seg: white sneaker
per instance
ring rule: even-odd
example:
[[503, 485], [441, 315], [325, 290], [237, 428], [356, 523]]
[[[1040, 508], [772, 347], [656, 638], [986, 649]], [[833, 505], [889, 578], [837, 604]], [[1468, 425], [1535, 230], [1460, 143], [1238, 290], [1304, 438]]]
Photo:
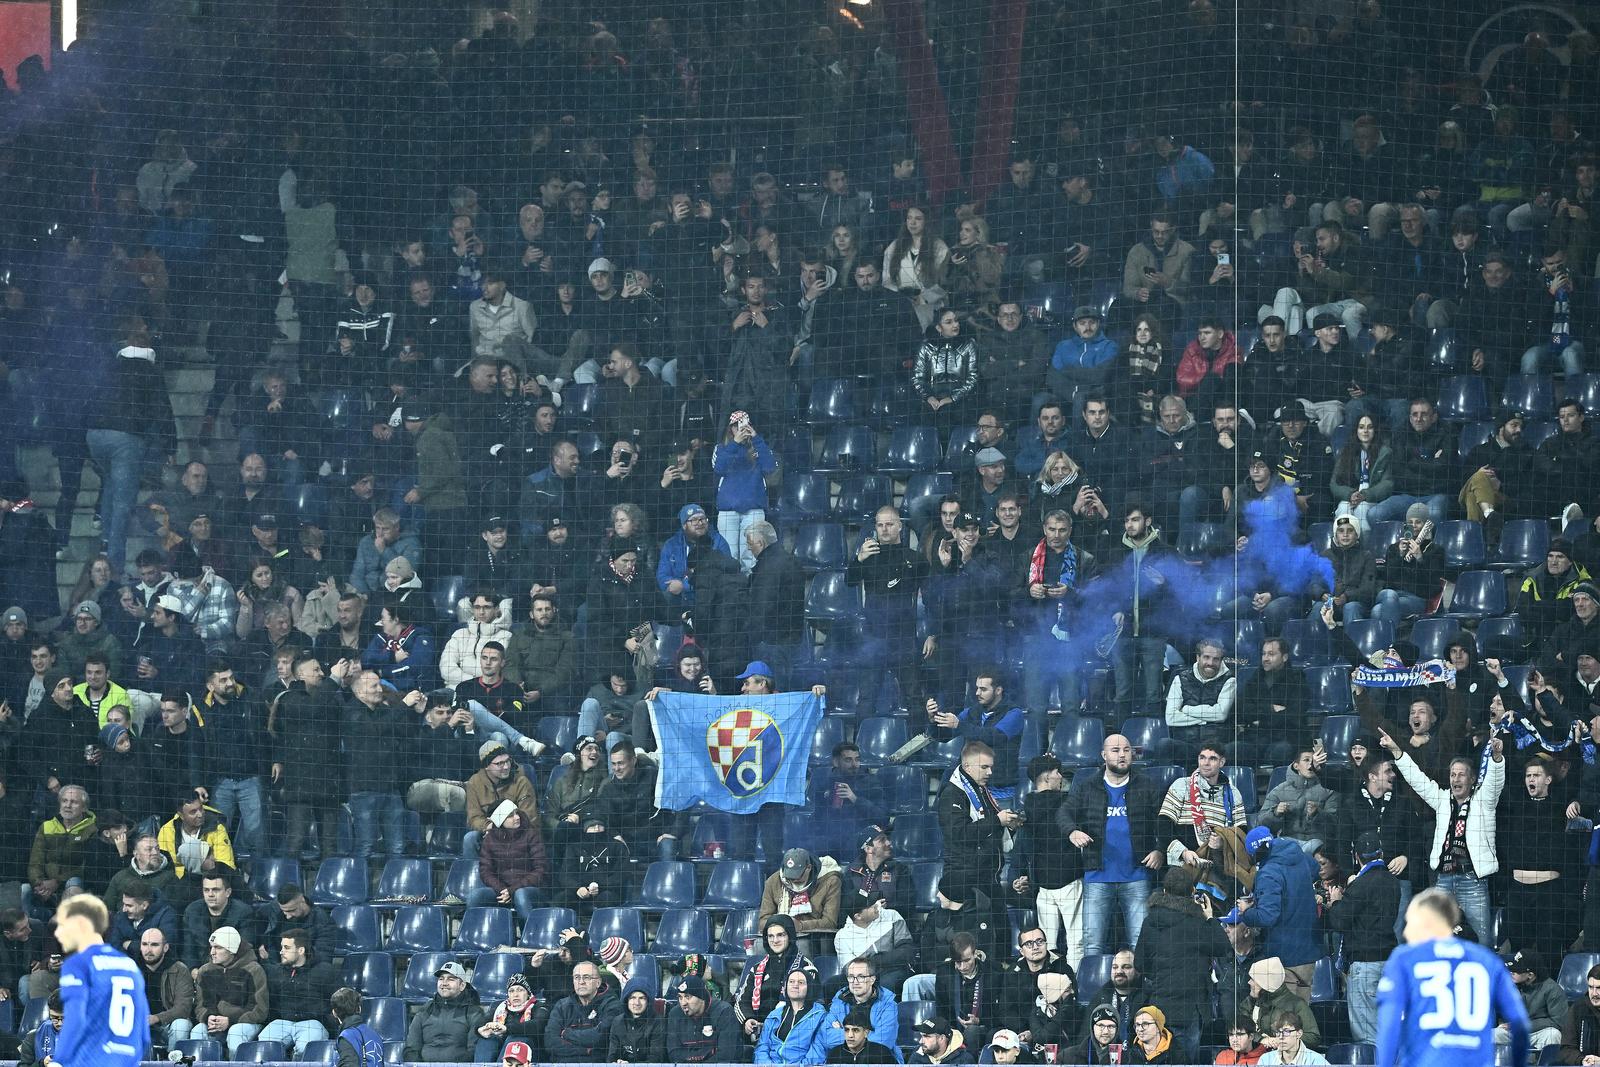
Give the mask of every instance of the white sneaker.
[[1581, 506], [1574, 502], [1567, 505], [1561, 513], [1561, 526], [1563, 530], [1571, 524], [1580, 522], [1585, 518]]
[[570, 752], [562, 754], [560, 761], [563, 766], [569, 766], [574, 763], [576, 758], [574, 753]]
[[519, 749], [523, 752], [536, 758], [548, 747], [543, 743], [533, 738], [525, 737], [518, 744]]

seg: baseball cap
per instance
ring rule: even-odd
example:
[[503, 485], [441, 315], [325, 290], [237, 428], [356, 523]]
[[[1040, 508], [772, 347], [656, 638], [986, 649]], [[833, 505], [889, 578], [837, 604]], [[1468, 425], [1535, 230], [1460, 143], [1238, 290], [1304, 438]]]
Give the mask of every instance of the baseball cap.
[[426, 406], [422, 401], [415, 399], [408, 399], [404, 404], [403, 415], [404, 421], [425, 421], [429, 416]]
[[435, 977], [450, 976], [465, 982], [470, 979], [464, 967], [458, 962], [452, 961], [445, 964], [435, 971]]
[[999, 449], [989, 446], [979, 450], [974, 457], [974, 466], [980, 466], [998, 464], [1006, 462], [1006, 457]]
[[98, 622], [102, 620], [102, 611], [99, 605], [94, 601], [86, 600], [78, 604], [75, 608], [73, 613], [75, 617], [81, 615], [89, 615]]
[[964, 512], [956, 520], [954, 525], [956, 529], [982, 527], [982, 520], [977, 515], [970, 512]]
[[159, 607], [170, 613], [178, 615], [184, 614], [183, 604], [177, 597], [170, 594], [163, 594], [157, 598], [155, 604]]
[[1274, 418], [1278, 421], [1310, 421], [1303, 406], [1296, 402], [1280, 406], [1274, 413]]
[[761, 676], [771, 678], [776, 676], [774, 670], [766, 661], [749, 661], [743, 672], [735, 677], [740, 681], [755, 676]]
[[989, 1041], [990, 1047], [1012, 1050], [1020, 1050], [1021, 1042], [1017, 1033], [1009, 1029], [1002, 1029], [995, 1031]]
[[502, 1054], [502, 1061], [506, 1060], [521, 1064], [529, 1064], [532, 1060], [532, 1050], [526, 1042], [514, 1041], [506, 1045]]
[[1102, 315], [1100, 309], [1091, 305], [1081, 305], [1076, 307], [1073, 313], [1073, 321], [1086, 318], [1090, 318], [1098, 321], [1102, 319]]
[[238, 930], [230, 926], [226, 926], [217, 929], [210, 935], [209, 944], [220, 947], [231, 953], [237, 953], [240, 949], [243, 940]]
[[251, 526], [265, 530], [276, 530], [280, 527], [276, 514], [271, 512], [260, 512], [251, 517]]
[[1334, 327], [1342, 327], [1343, 323], [1340, 317], [1332, 313], [1324, 312], [1316, 316], [1313, 321], [1312, 326], [1313, 331], [1318, 331], [1325, 328]]
[[1246, 836], [1246, 850], [1253, 853], [1263, 846], [1270, 845], [1274, 839], [1271, 829], [1264, 826], [1259, 826], [1250, 830]]
[[0, 624], [7, 625], [14, 623], [20, 623], [25, 626], [28, 622], [27, 613], [19, 606], [14, 606], [7, 609], [4, 613], [3, 618], [0, 618]]
[[792, 880], [801, 875], [813, 864], [812, 855], [804, 848], [791, 848], [785, 852], [781, 870], [783, 876]]
[[615, 265], [608, 259], [601, 257], [592, 261], [587, 268], [587, 274], [591, 276], [597, 273], [606, 272], [615, 272]]
[[481, 529], [485, 532], [491, 532], [495, 530], [508, 528], [507, 520], [501, 514], [495, 514], [486, 517], [483, 521]]
[[949, 1036], [951, 1032], [950, 1024], [943, 1018], [939, 1016], [935, 1016], [916, 1023], [913, 1028], [916, 1033], [923, 1035], [940, 1035]]

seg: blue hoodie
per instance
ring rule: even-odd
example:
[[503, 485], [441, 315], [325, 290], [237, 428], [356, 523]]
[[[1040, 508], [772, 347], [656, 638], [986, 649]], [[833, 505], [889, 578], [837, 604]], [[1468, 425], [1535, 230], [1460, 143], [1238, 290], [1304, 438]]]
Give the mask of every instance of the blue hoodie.
[[[656, 575], [659, 589], [663, 594], [667, 593], [667, 583], [672, 580], [682, 581], [684, 588], [680, 602], [685, 608], [694, 604], [694, 590], [688, 575], [688, 543], [682, 528], [662, 545]], [[724, 537], [713, 529], [709, 533], [709, 542], [716, 550], [731, 558], [735, 556]]]
[[1263, 933], [1262, 956], [1277, 956], [1286, 968], [1313, 963], [1324, 955], [1317, 927], [1317, 913], [1314, 886], [1319, 874], [1315, 861], [1305, 853], [1298, 842], [1288, 838], [1275, 837], [1269, 847], [1268, 857], [1258, 870], [1254, 884], [1255, 904], [1243, 912], [1242, 921]]
[[[880, 984], [870, 1008], [872, 1023], [869, 1039], [893, 1051], [896, 1062], [904, 1063], [904, 1056], [898, 1045], [898, 1010], [894, 996]], [[843, 989], [829, 1002], [826, 1015], [819, 1039], [824, 1054], [844, 1044], [843, 1023], [852, 1007], [847, 989]]]
[[814, 1000], [794, 1023], [786, 1037], [778, 1038], [777, 1031], [789, 1006], [787, 1001], [774, 1007], [765, 1020], [755, 1048], [754, 1063], [759, 1064], [785, 1064], [806, 1065], [823, 1063], [826, 1059], [826, 1051], [821, 1044], [820, 1035], [827, 1013], [820, 1002]]
[[717, 488], [716, 504], [719, 511], [745, 512], [765, 509], [769, 503], [765, 477], [776, 470], [777, 462], [763, 438], [757, 433], [750, 442], [756, 452], [753, 460], [746, 446], [730, 441], [716, 446], [713, 459], [713, 471], [720, 476]]

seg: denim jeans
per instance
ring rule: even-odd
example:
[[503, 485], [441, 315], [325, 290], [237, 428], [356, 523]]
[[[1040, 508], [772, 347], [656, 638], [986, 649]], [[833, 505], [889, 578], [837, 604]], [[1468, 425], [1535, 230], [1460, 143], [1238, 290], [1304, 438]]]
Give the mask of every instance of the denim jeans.
[[[1161, 685], [1166, 643], [1162, 637], [1131, 637], [1124, 634], [1114, 646], [1113, 657], [1116, 703], [1125, 712], [1142, 713], [1161, 705]], [[1136, 674], [1142, 670], [1139, 700], [1135, 706], [1134, 691]]]
[[1437, 524], [1448, 519], [1450, 514], [1451, 496], [1442, 493], [1425, 496], [1413, 496], [1400, 494], [1392, 495], [1384, 500], [1373, 505], [1367, 516], [1370, 523], [1404, 520], [1406, 511], [1413, 503], [1424, 503], [1429, 507], [1429, 520]]
[[92, 429], [85, 434], [89, 451], [101, 473], [103, 482], [102, 505], [103, 530], [107, 546], [107, 553], [113, 576], [121, 575], [126, 562], [126, 546], [130, 517], [138, 495], [141, 471], [146, 447], [143, 439], [136, 435], [114, 430]]
[[1347, 984], [1347, 1001], [1348, 1015], [1353, 1039], [1357, 1042], [1375, 1043], [1377, 1027], [1376, 994], [1384, 964], [1379, 961], [1369, 962], [1355, 962], [1350, 965]]
[[1440, 874], [1437, 878], [1437, 887], [1453, 895], [1461, 908], [1465, 920], [1470, 924], [1480, 943], [1492, 948], [1488, 943], [1492, 938], [1492, 914], [1486, 882], [1477, 878], [1460, 874]]
[[744, 512], [727, 510], [719, 511], [717, 519], [717, 530], [729, 544], [744, 573], [748, 575], [755, 565], [755, 558], [745, 541], [744, 534], [747, 529], [758, 522], [764, 522], [766, 518], [764, 510], [758, 508]]
[[239, 778], [224, 778], [217, 781], [210, 793], [210, 805], [221, 813], [227, 822], [238, 816], [238, 828], [232, 839], [237, 852], [256, 853], [262, 852], [263, 838], [264, 791], [261, 777], [243, 777]]
[[[591, 698], [585, 698], [581, 704], [578, 721], [578, 736], [593, 736], [600, 730], [604, 720], [599, 702]], [[628, 740], [630, 736], [625, 730], [611, 730], [606, 732], [605, 749], [607, 753], [617, 742]]]
[[192, 1020], [184, 1018], [177, 1018], [165, 1026], [165, 1046], [169, 1051], [177, 1041], [189, 1040], [193, 1038], [197, 1030], [200, 1036], [204, 1038], [204, 1028], [200, 1027]]
[[376, 839], [376, 821], [381, 820], [386, 851], [389, 856], [403, 855], [405, 845], [405, 811], [402, 797], [399, 793], [359, 792], [351, 794], [349, 805], [353, 826], [355, 855], [364, 858], [373, 856]]
[[1045, 725], [1051, 690], [1059, 688], [1059, 706], [1064, 714], [1076, 714], [1082, 698], [1076, 667], [1078, 662], [1067, 644], [1050, 637], [1036, 637], [1026, 644], [1027, 654], [1024, 659], [1024, 700], [1029, 726], [1038, 728], [1042, 732]]
[[1409, 616], [1421, 614], [1426, 608], [1426, 601], [1418, 595], [1386, 588], [1380, 590], [1369, 617], [1374, 620], [1387, 620], [1394, 626], [1397, 633], [1403, 619]]
[[503, 741], [510, 749], [517, 750], [526, 736], [500, 717], [487, 710], [482, 703], [474, 700], [467, 703], [473, 715], [475, 730]]
[[[1095, 882], [1085, 879], [1083, 897], [1084, 946], [1083, 953], [1085, 957], [1107, 953], [1136, 944], [1146, 915], [1150, 884], [1145, 876], [1131, 882]], [[1122, 919], [1123, 933], [1121, 941], [1111, 942], [1110, 935], [1113, 917], [1120, 912]]]
[[1585, 350], [1581, 342], [1575, 340], [1558, 350], [1553, 343], [1547, 342], [1528, 348], [1521, 357], [1520, 370], [1523, 375], [1536, 375], [1541, 373], [1545, 364], [1553, 359], [1558, 360], [1563, 373], [1570, 376], [1583, 373], [1583, 366]]
[[[545, 906], [547, 902], [543, 890], [537, 887], [524, 887], [513, 891], [511, 904], [519, 917], [525, 918], [533, 911]], [[496, 889], [484, 886], [469, 890], [465, 900], [465, 907], [501, 907]]]
[[[260, 1025], [237, 1023], [232, 1025], [226, 1030], [225, 1043], [230, 1059], [236, 1056], [239, 1046], [247, 1042], [257, 1040], [262, 1028]], [[207, 1036], [202, 1027], [196, 1029], [201, 1037]]]
[[1305, 318], [1308, 324], [1314, 323], [1317, 317], [1325, 313], [1340, 316], [1349, 340], [1353, 342], [1362, 329], [1364, 318], [1368, 309], [1359, 301], [1349, 298], [1311, 307], [1305, 311]]
[[329, 1040], [329, 1034], [323, 1023], [316, 1020], [295, 1021], [281, 1020], [273, 1020], [262, 1029], [257, 1040], [264, 1041], [276, 1041], [284, 1044], [289, 1052], [297, 1058], [309, 1042]]

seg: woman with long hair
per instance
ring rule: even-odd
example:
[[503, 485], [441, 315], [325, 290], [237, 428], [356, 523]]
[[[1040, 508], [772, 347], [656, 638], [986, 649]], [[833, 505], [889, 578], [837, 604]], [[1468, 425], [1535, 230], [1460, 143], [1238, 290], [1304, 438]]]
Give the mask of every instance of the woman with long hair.
[[825, 259], [828, 265], [834, 267], [838, 274], [838, 284], [842, 287], [851, 287], [855, 285], [854, 270], [857, 264], [864, 259], [859, 235], [853, 227], [845, 224], [834, 226], [824, 250]]
[[1337, 456], [1329, 485], [1337, 504], [1335, 518], [1348, 516], [1353, 518], [1363, 539], [1370, 534], [1369, 513], [1373, 505], [1386, 499], [1393, 493], [1392, 452], [1386, 440], [1386, 433], [1373, 416], [1364, 414], [1357, 421], [1349, 440]]
[[912, 373], [912, 387], [919, 401], [917, 412], [938, 429], [942, 440], [953, 427], [971, 422], [979, 379], [979, 368], [976, 341], [955, 310], [946, 308], [938, 312], [915, 356]]
[[996, 302], [1006, 255], [991, 243], [988, 223], [980, 215], [961, 220], [956, 244], [950, 251], [946, 275], [951, 305], [967, 315], [977, 309], [990, 306]]
[[885, 288], [904, 293], [914, 298], [919, 318], [925, 327], [931, 323], [934, 311], [943, 304], [945, 296], [942, 288], [950, 250], [943, 240], [928, 232], [928, 213], [923, 207], [911, 206], [906, 209], [899, 233], [885, 251], [883, 263], [883, 283]]
[[103, 619], [111, 608], [117, 606], [118, 594], [108, 557], [102, 552], [86, 560], [64, 606], [63, 628], [69, 628], [77, 605], [90, 601], [100, 604]]
[[1146, 313], [1135, 317], [1131, 337], [1121, 348], [1124, 373], [1115, 410], [1129, 426], [1153, 425], [1157, 421], [1156, 406], [1158, 399], [1176, 388], [1175, 375], [1176, 360], [1170, 352], [1164, 328], [1158, 316]]
[[297, 623], [303, 603], [301, 593], [279, 575], [276, 562], [267, 556], [258, 556], [251, 560], [249, 579], [238, 591], [239, 609], [235, 630], [241, 639], [248, 638], [268, 607], [273, 604], [283, 604], [291, 613], [291, 622]]

